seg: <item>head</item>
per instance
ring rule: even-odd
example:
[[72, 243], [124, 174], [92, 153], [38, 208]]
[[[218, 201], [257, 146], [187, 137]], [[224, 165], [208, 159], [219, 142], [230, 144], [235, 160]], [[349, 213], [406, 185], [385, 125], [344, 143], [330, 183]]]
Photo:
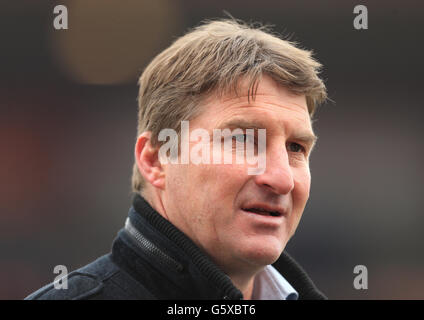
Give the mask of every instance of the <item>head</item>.
[[[132, 183], [133, 191], [142, 194], [156, 210], [188, 236], [228, 273], [238, 270], [251, 270], [274, 262], [279, 256], [297, 227], [309, 196], [311, 179], [309, 167], [309, 161], [314, 142], [312, 119], [316, 106], [326, 98], [325, 86], [318, 76], [320, 64], [312, 58], [310, 52], [296, 47], [293, 43], [280, 39], [261, 29], [257, 29], [232, 21], [214, 21], [202, 25], [177, 40], [150, 63], [140, 78], [138, 130]], [[254, 175], [248, 174], [248, 163], [195, 164], [191, 162], [187, 164], [160, 163], [159, 150], [163, 142], [157, 138], [162, 129], [173, 129], [179, 134], [183, 120], [189, 120], [189, 132], [202, 128], [212, 136], [213, 129], [239, 129], [260, 128], [266, 130], [266, 167], [261, 174]], [[256, 207], [278, 212], [278, 216], [274, 217], [252, 212]], [[190, 152], [197, 146], [195, 142], [187, 141]], [[233, 157], [238, 150], [231, 149], [231, 153]]]

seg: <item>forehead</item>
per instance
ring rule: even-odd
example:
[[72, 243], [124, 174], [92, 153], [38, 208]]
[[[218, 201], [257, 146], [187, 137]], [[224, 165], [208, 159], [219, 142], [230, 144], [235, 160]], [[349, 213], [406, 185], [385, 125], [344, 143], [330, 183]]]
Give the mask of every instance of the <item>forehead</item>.
[[223, 123], [233, 118], [255, 120], [259, 123], [266, 124], [266, 127], [273, 123], [282, 127], [289, 127], [307, 129], [312, 133], [312, 127], [305, 96], [303, 95], [295, 95], [285, 88], [279, 85], [270, 78], [266, 76], [260, 80], [254, 99], [248, 97], [248, 81], [240, 81], [238, 89], [239, 94], [227, 94], [220, 97], [212, 95], [207, 98], [202, 105], [202, 113], [195, 119], [192, 120], [193, 124], [200, 124], [207, 127], [218, 127]]

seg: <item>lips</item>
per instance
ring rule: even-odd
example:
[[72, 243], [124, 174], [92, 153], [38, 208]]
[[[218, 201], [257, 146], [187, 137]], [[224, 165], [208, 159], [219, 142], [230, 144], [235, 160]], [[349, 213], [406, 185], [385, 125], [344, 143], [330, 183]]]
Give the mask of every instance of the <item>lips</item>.
[[272, 207], [267, 205], [261, 204], [255, 204], [244, 207], [242, 207], [242, 210], [261, 215], [274, 217], [278, 217], [284, 215], [284, 211], [282, 208]]

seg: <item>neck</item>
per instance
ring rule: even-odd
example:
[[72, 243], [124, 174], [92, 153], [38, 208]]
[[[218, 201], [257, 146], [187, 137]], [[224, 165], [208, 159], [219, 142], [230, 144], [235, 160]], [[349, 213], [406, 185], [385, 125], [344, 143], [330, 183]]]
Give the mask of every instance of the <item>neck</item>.
[[243, 294], [243, 299], [246, 300], [251, 300], [253, 291], [254, 281], [256, 273], [243, 274], [237, 273], [239, 274], [228, 274], [233, 283]]
[[169, 219], [167, 215], [160, 196], [159, 196], [157, 192], [153, 192], [150, 190], [146, 188], [141, 191], [140, 195], [149, 203], [152, 208], [156, 210], [159, 214], [169, 221]]

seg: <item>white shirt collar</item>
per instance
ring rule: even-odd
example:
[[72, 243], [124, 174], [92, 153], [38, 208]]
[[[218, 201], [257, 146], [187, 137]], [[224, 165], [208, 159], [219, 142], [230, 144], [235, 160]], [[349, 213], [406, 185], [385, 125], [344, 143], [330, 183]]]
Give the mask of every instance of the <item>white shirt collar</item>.
[[255, 276], [254, 285], [252, 293], [252, 300], [298, 300], [298, 293], [290, 284], [272, 265], [268, 265], [261, 271]]

